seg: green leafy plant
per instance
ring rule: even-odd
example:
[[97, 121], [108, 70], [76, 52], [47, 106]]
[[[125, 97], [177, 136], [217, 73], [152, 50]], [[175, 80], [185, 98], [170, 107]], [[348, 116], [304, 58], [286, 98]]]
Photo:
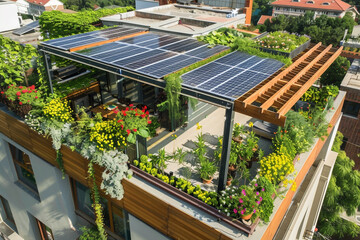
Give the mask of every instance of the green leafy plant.
[[164, 170], [165, 170], [167, 166], [166, 162], [172, 158], [172, 156], [167, 155], [165, 151], [165, 149], [160, 149], [157, 155], [155, 154], [150, 154], [149, 157], [151, 160], [152, 165], [157, 168], [161, 170], [162, 174], [164, 174]]
[[4, 37], [0, 34], [0, 85], [3, 86], [15, 84], [25, 85], [28, 86], [29, 84], [27, 71], [32, 67], [32, 60], [38, 56], [36, 48], [28, 44], [24, 45], [14, 41], [9, 38]]
[[200, 165], [197, 169], [202, 179], [207, 180], [213, 179], [212, 178], [217, 169], [213, 162], [211, 162], [206, 158], [204, 157], [200, 159]]
[[230, 45], [234, 42], [236, 38], [243, 38], [244, 34], [234, 29], [228, 28], [220, 28], [219, 30], [213, 31], [208, 34], [204, 36], [199, 36], [198, 39], [199, 41], [203, 41], [211, 45], [215, 45], [219, 44], [224, 45]]
[[83, 226], [85, 227], [81, 227], [80, 229], [82, 233], [80, 237], [79, 236], [79, 240], [97, 240], [101, 238], [99, 231], [95, 228], [90, 228]]
[[290, 34], [286, 32], [284, 32], [276, 31], [271, 33], [266, 36], [256, 40], [256, 43], [261, 47], [277, 50], [277, 51], [290, 52], [294, 50], [301, 45], [310, 40], [309, 39], [309, 38], [305, 36], [299, 36], [294, 34]]
[[156, 135], [156, 129], [160, 127], [160, 122], [159, 124], [158, 118], [154, 117], [150, 117], [150, 120], [149, 121], [151, 122], [148, 126], [149, 133], [151, 137], [155, 137]]

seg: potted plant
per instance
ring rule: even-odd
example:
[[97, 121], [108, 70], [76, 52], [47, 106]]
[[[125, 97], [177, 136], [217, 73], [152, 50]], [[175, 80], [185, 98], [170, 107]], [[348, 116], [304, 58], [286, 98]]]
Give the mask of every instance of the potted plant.
[[230, 186], [233, 179], [233, 176], [232, 178], [231, 174], [228, 173], [227, 178], [226, 186]]
[[242, 140], [241, 134], [245, 133], [245, 126], [243, 125], [239, 125], [241, 124], [237, 123], [235, 124], [234, 124], [232, 140], [238, 143], [241, 143], [243, 139]]
[[216, 171], [216, 167], [213, 162], [210, 162], [206, 157], [202, 156], [201, 158], [200, 156], [200, 166], [198, 167], [198, 171], [203, 181], [203, 183], [208, 184], [212, 182], [213, 176]]

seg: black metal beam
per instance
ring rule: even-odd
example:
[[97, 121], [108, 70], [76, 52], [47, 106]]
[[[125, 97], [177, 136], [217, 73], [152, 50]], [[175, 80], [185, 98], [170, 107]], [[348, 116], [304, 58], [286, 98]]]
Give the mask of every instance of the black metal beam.
[[232, 136], [234, 120], [234, 110], [233, 112], [234, 105], [229, 103], [227, 109], [226, 107], [225, 120], [224, 127], [223, 140], [221, 158], [221, 163], [220, 165], [219, 176], [218, 193], [225, 189], [226, 185], [228, 169], [229, 165], [230, 152], [231, 148]]
[[52, 75], [53, 75], [51, 71], [50, 66], [52, 66], [51, 64], [51, 60], [49, 56], [44, 52], [42, 52], [43, 59], [46, 70], [47, 73], [49, 86], [51, 94], [55, 93], [53, 91], [52, 79]]

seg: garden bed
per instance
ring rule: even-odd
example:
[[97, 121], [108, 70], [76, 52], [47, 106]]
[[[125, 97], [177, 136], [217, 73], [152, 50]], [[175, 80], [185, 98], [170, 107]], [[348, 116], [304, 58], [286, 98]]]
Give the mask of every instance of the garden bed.
[[[291, 59], [295, 57], [309, 47], [310, 43], [310, 38], [303, 36], [297, 36], [292, 34], [277, 32], [272, 33], [267, 33], [258, 37], [254, 38], [259, 45], [267, 45], [270, 47], [264, 47], [260, 46], [259, 49], [264, 52], [270, 53], [274, 55], [279, 55], [291, 58]], [[288, 37], [284, 44], [284, 37], [288, 36]], [[300, 45], [296, 44], [300, 42]], [[307, 38], [307, 41], [304, 39]], [[283, 40], [282, 43], [280, 40]], [[281, 42], [281, 46], [280, 43]]]

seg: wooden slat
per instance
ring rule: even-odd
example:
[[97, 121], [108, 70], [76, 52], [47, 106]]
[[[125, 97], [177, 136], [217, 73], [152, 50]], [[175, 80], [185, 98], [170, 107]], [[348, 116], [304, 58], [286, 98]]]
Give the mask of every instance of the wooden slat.
[[330, 44], [327, 48], [314, 58], [309, 64], [296, 74], [291, 80], [272, 96], [266, 102], [261, 105], [262, 111], [269, 108], [274, 102], [277, 99], [285, 92], [291, 88], [292, 84], [296, 83], [300, 77], [301, 77], [316, 63], [331, 49], [332, 45]]
[[149, 223], [156, 229], [164, 233], [167, 233], [168, 225], [168, 205], [164, 202], [158, 198], [154, 197], [154, 196], [131, 183], [127, 179], [122, 181], [125, 193], [124, 200], [124, 206], [126, 210], [143, 221]]
[[70, 176], [76, 180], [80, 182], [86, 186], [88, 186], [87, 179], [87, 162], [89, 161], [84, 158], [78, 153], [63, 145], [60, 150], [62, 154], [63, 161], [65, 172]]
[[11, 138], [12, 139], [16, 142], [30, 151], [34, 150], [33, 149], [31, 141], [29, 141], [30, 137], [29, 132], [29, 127], [19, 120], [9, 115], [7, 115], [7, 123], [8, 125]]
[[284, 116], [280, 116], [280, 118], [278, 118], [276, 113], [272, 111], [266, 110], [262, 113], [260, 108], [256, 106], [252, 105], [249, 105], [245, 108], [241, 101], [236, 100], [234, 103], [234, 111], [240, 113], [260, 119], [269, 122], [280, 126], [284, 126], [285, 124], [286, 117]]
[[42, 135], [38, 134], [38, 133], [31, 129], [29, 129], [30, 136], [33, 146], [33, 153], [55, 166], [58, 167], [58, 165], [56, 161], [56, 152], [53, 148], [52, 146], [52, 142], [51, 138], [46, 138]]
[[318, 48], [321, 46], [321, 43], [319, 43], [315, 45], [315, 46], [305, 53], [298, 59], [292, 64], [287, 68], [281, 72], [270, 81], [266, 84], [264, 85], [255, 92], [250, 96], [243, 101], [245, 106], [255, 101], [257, 97], [268, 89], [276, 83], [278, 79], [280, 79], [297, 67], [297, 66], [309, 56]]
[[283, 107], [279, 109], [278, 113], [278, 117], [282, 116], [280, 115], [285, 115], [292, 107], [302, 96], [312, 85], [327, 69], [336, 59], [341, 53], [343, 47], [340, 47], [314, 75], [305, 83], [301, 89], [295, 93]]
[[9, 128], [7, 120], [7, 116], [8, 114], [3, 111], [0, 110], [0, 131], [5, 135], [8, 137], [11, 137], [10, 134]]
[[212, 240], [216, 240], [220, 239], [220, 233], [214, 229], [183, 212], [179, 210], [172, 206], [169, 206], [169, 217], [168, 222], [169, 220], [168, 232], [169, 236], [175, 239], [179, 239], [188, 240], [188, 239], [195, 240], [205, 240], [203, 239]]
[[69, 52], [72, 52], [81, 50], [93, 47], [102, 45], [113, 42], [121, 40], [128, 38], [137, 36], [142, 35], [148, 33], [148, 31], [143, 31], [141, 32], [140, 32], [124, 36], [112, 39], [102, 41], [85, 45], [77, 47], [71, 48], [70, 47]]

